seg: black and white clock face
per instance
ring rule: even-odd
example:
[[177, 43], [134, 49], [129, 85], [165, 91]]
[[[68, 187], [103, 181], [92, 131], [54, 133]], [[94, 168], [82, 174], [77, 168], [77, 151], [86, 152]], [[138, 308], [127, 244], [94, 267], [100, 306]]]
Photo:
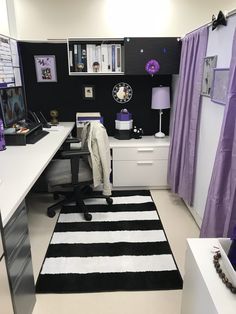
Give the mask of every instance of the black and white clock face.
[[112, 94], [114, 99], [119, 103], [127, 103], [132, 97], [133, 91], [130, 85], [126, 83], [122, 82], [117, 84], [113, 87]]

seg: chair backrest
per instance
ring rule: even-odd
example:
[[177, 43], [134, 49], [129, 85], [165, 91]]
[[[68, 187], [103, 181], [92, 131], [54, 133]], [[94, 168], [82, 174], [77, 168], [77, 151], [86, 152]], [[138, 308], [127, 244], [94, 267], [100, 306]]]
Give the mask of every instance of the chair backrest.
[[103, 183], [103, 195], [111, 195], [110, 172], [111, 174], [111, 158], [109, 140], [105, 127], [101, 123], [96, 121], [92, 121], [85, 124], [85, 125], [82, 131], [81, 138], [81, 144], [82, 148], [88, 149], [91, 155], [88, 157], [89, 163], [92, 169], [93, 175], [93, 182], [95, 187]]

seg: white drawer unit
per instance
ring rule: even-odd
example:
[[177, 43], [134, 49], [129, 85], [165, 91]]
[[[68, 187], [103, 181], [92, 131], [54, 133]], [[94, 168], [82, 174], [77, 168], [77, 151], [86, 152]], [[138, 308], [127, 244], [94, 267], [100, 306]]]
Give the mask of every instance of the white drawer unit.
[[112, 150], [112, 163], [113, 183], [113, 187], [125, 187], [129, 188], [134, 187], [140, 187], [167, 188], [167, 171], [169, 147], [169, 138], [157, 139], [151, 136], [145, 136], [141, 139], [123, 140], [116, 140], [110, 139], [110, 143]]

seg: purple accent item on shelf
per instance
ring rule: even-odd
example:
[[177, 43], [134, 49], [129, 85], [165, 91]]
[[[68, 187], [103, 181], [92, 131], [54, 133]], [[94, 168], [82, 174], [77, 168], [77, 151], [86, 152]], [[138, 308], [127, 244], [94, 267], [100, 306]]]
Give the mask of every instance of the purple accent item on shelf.
[[151, 60], [150, 60], [146, 63], [145, 67], [145, 71], [146, 70], [148, 74], [153, 75], [159, 71], [160, 67], [159, 62], [153, 59]]
[[116, 114], [116, 120], [125, 121], [131, 120], [132, 118], [132, 114], [128, 112], [127, 113], [121, 112], [120, 112]]
[[80, 117], [79, 116], [78, 121], [84, 122], [85, 121], [98, 121], [99, 119], [100, 123], [104, 124], [103, 123], [103, 117]]
[[6, 149], [5, 142], [4, 133], [4, 129], [3, 122], [0, 118], [0, 151], [2, 151]]

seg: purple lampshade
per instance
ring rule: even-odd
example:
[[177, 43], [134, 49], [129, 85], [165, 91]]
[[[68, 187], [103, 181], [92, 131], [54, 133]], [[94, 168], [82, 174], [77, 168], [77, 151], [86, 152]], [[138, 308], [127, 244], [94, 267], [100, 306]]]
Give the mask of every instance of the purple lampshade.
[[155, 87], [153, 88], [152, 89], [152, 99], [151, 108], [154, 109], [166, 109], [170, 108], [170, 88], [168, 87]]

